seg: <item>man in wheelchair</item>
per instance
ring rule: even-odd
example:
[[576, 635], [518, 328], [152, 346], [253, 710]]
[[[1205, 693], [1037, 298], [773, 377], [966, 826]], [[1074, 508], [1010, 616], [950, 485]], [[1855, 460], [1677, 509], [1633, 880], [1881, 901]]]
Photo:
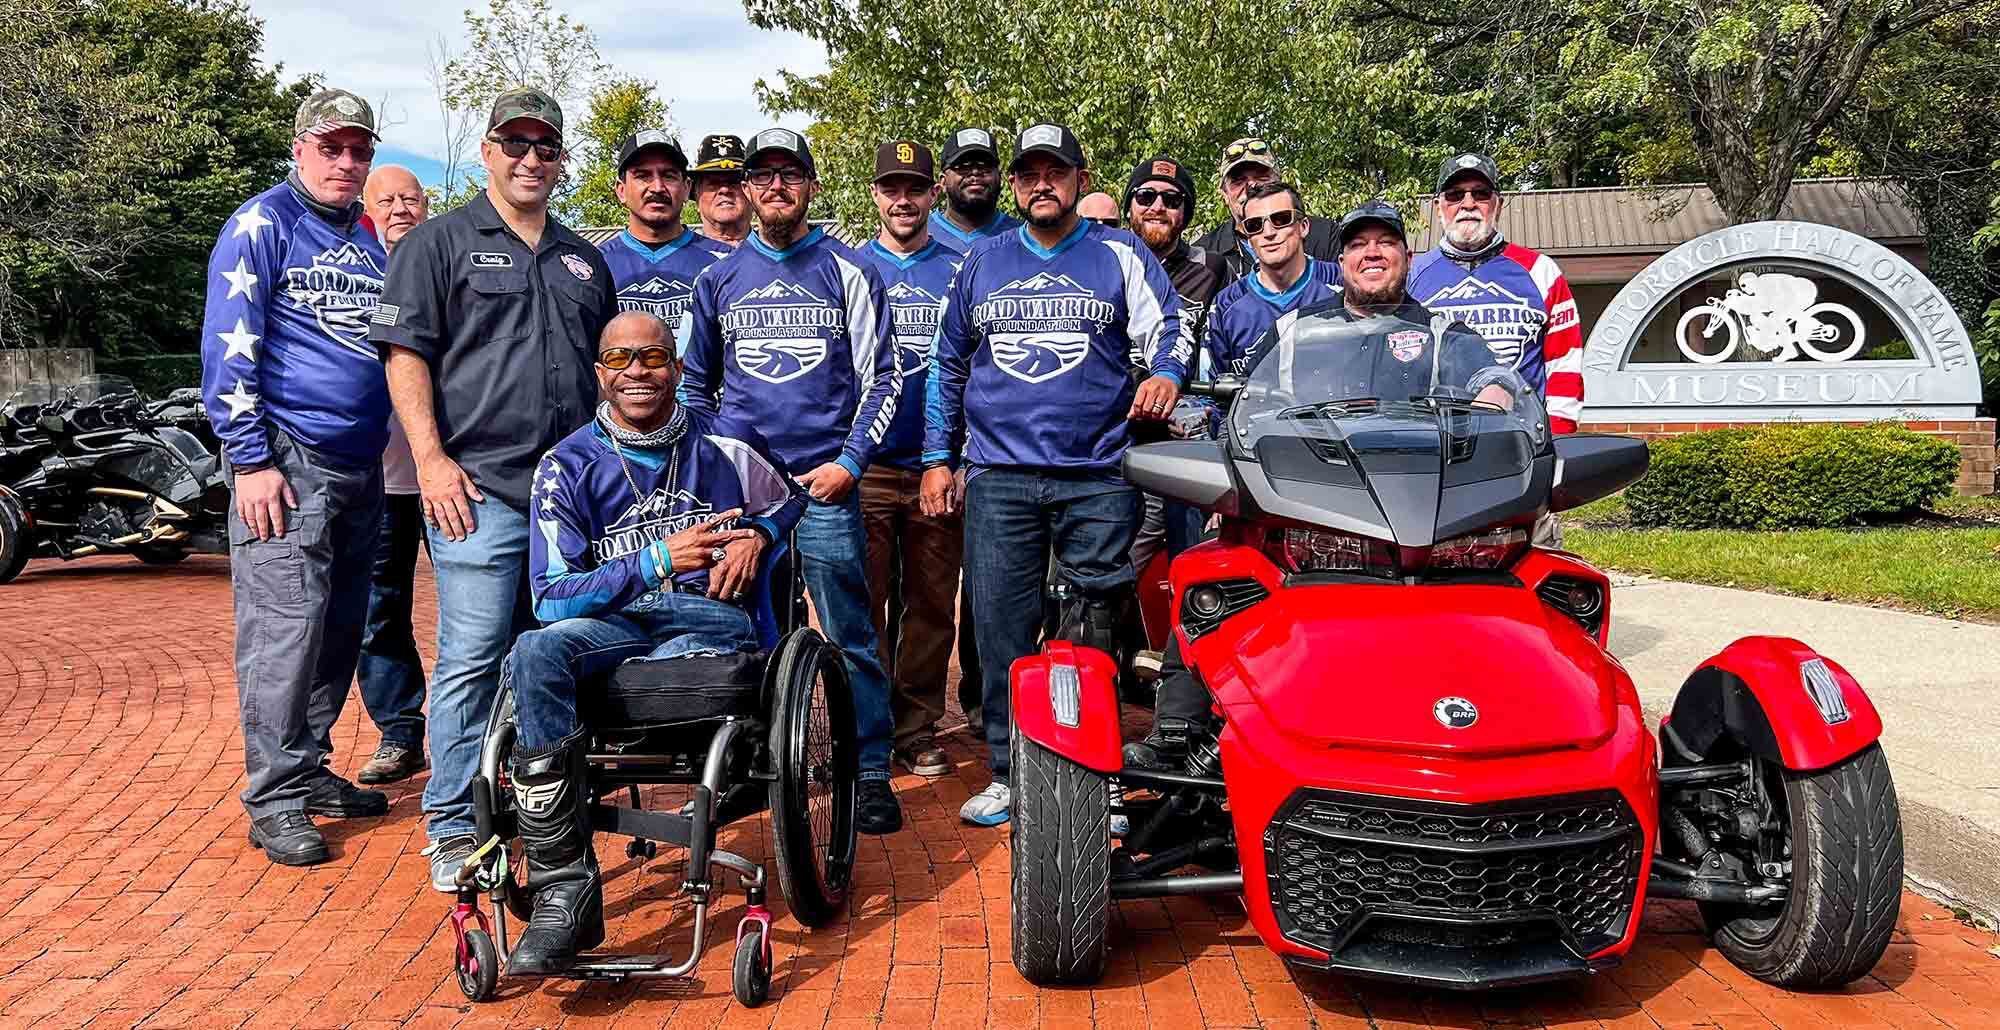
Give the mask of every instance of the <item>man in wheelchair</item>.
[[789, 534], [805, 503], [757, 430], [693, 412], [674, 401], [682, 370], [667, 326], [651, 314], [630, 310], [611, 319], [600, 339], [596, 372], [603, 398], [592, 421], [565, 438], [543, 458], [532, 485], [530, 579], [536, 617], [545, 625], [520, 637], [506, 659], [505, 674], [514, 696], [517, 729], [511, 774], [534, 911], [507, 962], [510, 975], [555, 973], [604, 939], [602, 881], [592, 848], [585, 783], [587, 731], [577, 718], [578, 690], [630, 658], [736, 653], [758, 645], [751, 612], [763, 584], [755, 581], [765, 549]]

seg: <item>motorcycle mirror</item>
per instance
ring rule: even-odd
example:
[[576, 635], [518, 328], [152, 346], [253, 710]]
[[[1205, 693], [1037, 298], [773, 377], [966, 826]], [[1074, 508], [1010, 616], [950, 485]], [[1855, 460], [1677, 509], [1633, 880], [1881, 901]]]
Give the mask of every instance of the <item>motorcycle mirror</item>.
[[1644, 441], [1603, 434], [1569, 434], [1555, 437], [1554, 446], [1558, 462], [1556, 480], [1551, 489], [1549, 509], [1551, 513], [1572, 509], [1615, 493], [1641, 478], [1649, 466], [1650, 456]]

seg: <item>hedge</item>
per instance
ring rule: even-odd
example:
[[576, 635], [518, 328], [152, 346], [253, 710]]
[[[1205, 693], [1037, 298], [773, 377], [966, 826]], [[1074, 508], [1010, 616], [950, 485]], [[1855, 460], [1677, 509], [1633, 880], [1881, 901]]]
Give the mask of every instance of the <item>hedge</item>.
[[1951, 493], [1961, 454], [1951, 443], [1919, 434], [1891, 421], [1858, 426], [1826, 423], [1783, 423], [1764, 427], [1720, 429], [1659, 440], [1650, 444], [1651, 466], [1645, 477], [1625, 492], [1633, 525], [1645, 527], [1762, 529], [1842, 526], [1923, 508]]
[[136, 358], [101, 359], [96, 362], [95, 371], [100, 374], [122, 376], [131, 379], [140, 393], [148, 397], [163, 397], [177, 389], [199, 386], [201, 382], [201, 356], [197, 354], [162, 354]]

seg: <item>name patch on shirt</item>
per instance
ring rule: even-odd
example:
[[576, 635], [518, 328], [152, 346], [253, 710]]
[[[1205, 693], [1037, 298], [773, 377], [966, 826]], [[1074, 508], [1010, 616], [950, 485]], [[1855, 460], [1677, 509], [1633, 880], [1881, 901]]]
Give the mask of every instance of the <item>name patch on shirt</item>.
[[470, 252], [469, 257], [472, 266], [476, 268], [497, 269], [513, 267], [513, 260], [510, 254], [502, 252]]

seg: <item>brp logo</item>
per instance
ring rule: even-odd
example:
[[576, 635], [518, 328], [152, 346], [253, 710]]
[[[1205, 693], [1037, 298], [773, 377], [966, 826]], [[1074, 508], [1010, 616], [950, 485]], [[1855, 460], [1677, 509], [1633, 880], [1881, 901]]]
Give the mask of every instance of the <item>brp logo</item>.
[[1479, 715], [1477, 707], [1470, 701], [1462, 697], [1448, 696], [1437, 700], [1433, 707], [1433, 716], [1442, 725], [1450, 729], [1460, 729], [1469, 728], [1477, 722]]

